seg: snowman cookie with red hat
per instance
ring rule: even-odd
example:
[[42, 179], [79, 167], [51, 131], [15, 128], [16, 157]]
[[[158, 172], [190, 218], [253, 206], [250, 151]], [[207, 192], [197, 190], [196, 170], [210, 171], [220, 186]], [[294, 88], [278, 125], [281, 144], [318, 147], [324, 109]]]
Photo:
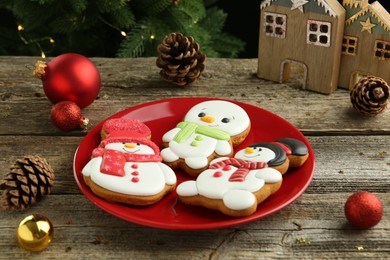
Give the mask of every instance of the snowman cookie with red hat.
[[169, 167], [161, 162], [162, 160], [158, 146], [147, 138], [147, 135], [138, 132], [124, 131], [112, 132], [111, 134], [100, 143], [99, 147], [94, 149], [90, 160], [82, 170], [83, 178], [85, 182], [97, 196], [101, 197], [107, 200], [132, 205], [148, 205], [156, 203], [175, 188], [177, 179], [173, 170]]

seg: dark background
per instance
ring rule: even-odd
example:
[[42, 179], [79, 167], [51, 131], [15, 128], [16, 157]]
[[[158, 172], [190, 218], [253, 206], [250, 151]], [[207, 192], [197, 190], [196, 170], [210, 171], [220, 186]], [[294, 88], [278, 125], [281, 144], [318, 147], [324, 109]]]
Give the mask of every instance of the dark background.
[[[228, 15], [225, 25], [224, 30], [225, 31], [243, 40], [246, 44], [245, 49], [239, 56], [239, 58], [256, 58], [258, 50], [259, 21], [260, 13], [260, 6], [261, 0], [219, 0], [216, 5], [223, 9]], [[3, 9], [0, 9], [0, 26], [6, 27], [14, 29], [15, 25], [15, 19], [11, 13]], [[386, 9], [390, 13], [390, 0], [378, 0]], [[0, 47], [1, 45], [1, 40], [10, 36], [4, 35], [0, 35]], [[369, 0], [370, 4], [376, 0]], [[1, 55], [9, 55], [9, 53], [4, 53]], [[338, 1], [342, 4], [342, 0]], [[13, 52], [17, 53], [17, 49]], [[7, 47], [13, 49], [12, 47]]]
[[[243, 0], [239, 1], [235, 0], [224, 1], [222, 0], [217, 4], [224, 10], [228, 13], [228, 17], [225, 26], [225, 30], [246, 42], [245, 51], [239, 55], [242, 58], [252, 58], [257, 57], [258, 47], [259, 23], [260, 0]], [[390, 0], [378, 0], [379, 3], [390, 13]], [[369, 3], [376, 2], [373, 0]], [[338, 1], [342, 4], [342, 0]]]

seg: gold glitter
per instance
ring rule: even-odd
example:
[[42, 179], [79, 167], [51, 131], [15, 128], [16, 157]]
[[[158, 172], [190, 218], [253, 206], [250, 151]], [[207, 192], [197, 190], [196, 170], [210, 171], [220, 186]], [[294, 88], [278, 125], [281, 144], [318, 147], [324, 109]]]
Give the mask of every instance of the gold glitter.
[[364, 250], [364, 249], [363, 245], [357, 245], [356, 248], [359, 252], [360, 251]]
[[307, 239], [303, 237], [298, 238], [296, 239], [296, 243], [305, 244], [311, 244], [311, 240]]

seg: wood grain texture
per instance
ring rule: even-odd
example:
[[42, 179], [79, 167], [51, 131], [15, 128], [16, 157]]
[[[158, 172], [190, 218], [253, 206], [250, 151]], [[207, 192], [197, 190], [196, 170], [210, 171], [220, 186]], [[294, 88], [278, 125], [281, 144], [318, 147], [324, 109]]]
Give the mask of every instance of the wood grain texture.
[[[183, 88], [170, 85], [160, 80], [154, 58], [124, 59], [92, 58], [101, 73], [103, 85], [98, 99], [82, 113], [91, 120], [92, 126], [114, 113], [135, 105], [160, 99], [178, 97], [215, 97], [242, 101], [268, 110], [288, 120], [306, 135], [315, 153], [316, 167], [312, 182], [304, 194], [295, 202], [272, 216], [239, 227], [204, 231], [176, 231], [155, 229], [141, 226], [121, 220], [101, 210], [82, 195], [74, 180], [72, 165], [73, 157], [78, 145], [87, 132], [77, 130], [67, 133], [57, 130], [50, 122], [49, 113], [52, 106], [43, 93], [40, 81], [32, 77], [29, 67], [37, 60], [33, 57], [0, 57], [0, 176], [5, 175], [15, 160], [29, 154], [39, 154], [47, 159], [56, 172], [56, 180], [51, 194], [32, 207], [22, 212], [12, 211], [0, 211], [0, 247], [2, 251], [0, 259], [158, 259], [306, 259], [387, 258], [390, 253], [390, 178], [390, 132], [389, 111], [372, 118], [362, 117], [354, 111], [349, 100], [349, 91], [339, 90], [329, 96], [301, 90], [299, 83], [291, 81], [281, 85], [256, 78], [257, 59], [207, 59], [205, 73], [195, 85]], [[349, 195], [358, 190], [368, 190], [378, 195], [384, 205], [384, 217], [378, 225], [369, 230], [357, 230], [346, 223], [343, 210], [344, 204]], [[15, 238], [16, 226], [25, 216], [39, 212], [51, 219], [55, 227], [54, 240], [48, 248], [39, 254], [31, 253], [18, 248]]]

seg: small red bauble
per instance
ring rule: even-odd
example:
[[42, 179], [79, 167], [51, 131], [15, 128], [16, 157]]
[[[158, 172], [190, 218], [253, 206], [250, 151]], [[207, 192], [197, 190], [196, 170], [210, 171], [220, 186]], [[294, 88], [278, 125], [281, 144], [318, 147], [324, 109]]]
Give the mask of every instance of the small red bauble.
[[378, 197], [370, 192], [365, 191], [361, 191], [353, 194], [348, 198], [346, 202], [344, 207], [345, 215], [350, 224], [357, 228], [362, 229], [367, 229], [372, 227], [379, 223], [382, 217], [383, 213], [383, 209], [382, 204]]
[[81, 109], [91, 104], [96, 98], [99, 93], [101, 85], [101, 81], [99, 73], [94, 64], [87, 58], [81, 55], [73, 53], [68, 53], [58, 56], [48, 63], [42, 61], [38, 61], [35, 66], [34, 75], [42, 80], [44, 91], [49, 100], [54, 104], [55, 104], [61, 101], [74, 101]]
[[53, 106], [51, 110], [51, 119], [53, 124], [59, 129], [63, 131], [69, 131], [80, 128], [84, 129], [87, 125], [89, 120], [82, 116], [80, 107], [72, 101], [61, 101]]

